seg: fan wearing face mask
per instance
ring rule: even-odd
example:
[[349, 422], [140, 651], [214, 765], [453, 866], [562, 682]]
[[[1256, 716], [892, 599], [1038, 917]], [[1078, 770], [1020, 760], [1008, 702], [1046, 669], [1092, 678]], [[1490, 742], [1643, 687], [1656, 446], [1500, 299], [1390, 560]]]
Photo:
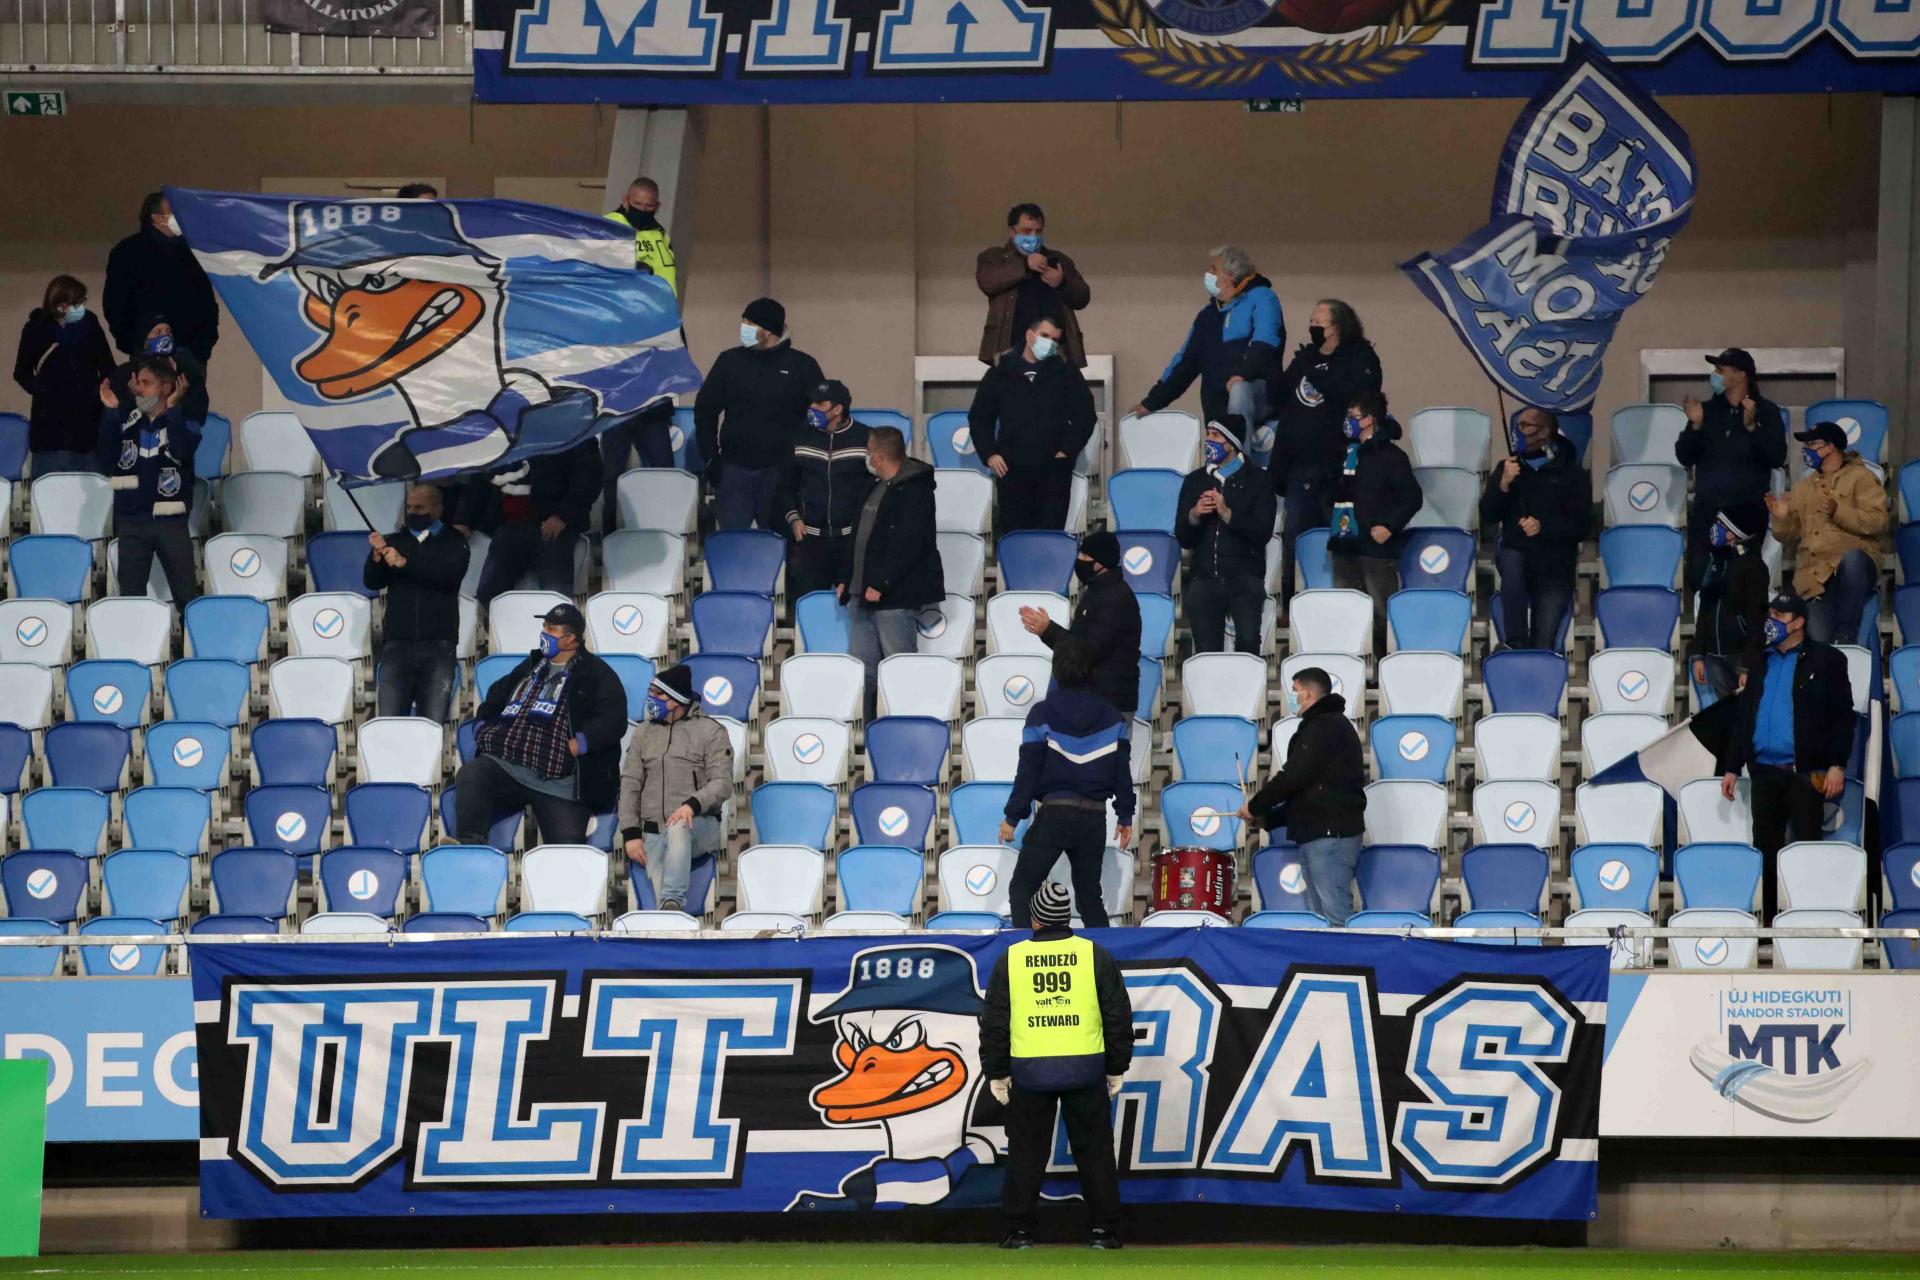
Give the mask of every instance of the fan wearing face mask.
[[219, 310], [211, 284], [193, 254], [164, 191], [154, 191], [143, 199], [139, 214], [139, 229], [115, 245], [108, 258], [102, 308], [116, 347], [130, 359], [146, 356], [149, 332], [140, 321], [157, 314], [169, 318], [175, 345], [188, 349], [205, 369], [218, 338]]
[[1038, 315], [1051, 314], [1060, 322], [1061, 357], [1076, 368], [1086, 367], [1081, 331], [1075, 314], [1090, 305], [1090, 288], [1070, 257], [1047, 242], [1045, 214], [1038, 204], [1022, 203], [1008, 211], [1006, 240], [981, 252], [976, 261], [976, 284], [989, 301], [979, 358], [988, 367], [1019, 343]]
[[864, 503], [876, 480], [866, 464], [870, 428], [851, 417], [852, 394], [843, 382], [828, 379], [812, 389], [807, 414], [808, 429], [796, 437], [782, 475], [778, 501], [790, 540], [786, 566], [786, 594], [793, 605], [810, 592], [832, 589], [838, 581], [846, 543], [853, 535]]
[[648, 690], [645, 719], [634, 731], [620, 774], [618, 821], [624, 852], [636, 869], [645, 869], [659, 909], [700, 914], [705, 905], [687, 903], [691, 864], [695, 858], [720, 852], [723, 836], [718, 815], [734, 789], [731, 741], [723, 725], [700, 714], [700, 700], [691, 668], [681, 663], [658, 672]]
[[1763, 628], [1771, 590], [1770, 571], [1760, 554], [1768, 523], [1768, 509], [1763, 502], [1731, 504], [1719, 511], [1709, 531], [1710, 558], [1702, 578], [1695, 629], [1687, 651], [1690, 677], [1703, 692], [1702, 705], [1733, 695], [1745, 682], [1752, 667], [1764, 658]]
[[1094, 398], [1080, 370], [1066, 361], [1061, 350], [1062, 322], [1056, 313], [1038, 316], [1024, 333], [1022, 347], [1005, 353], [982, 378], [969, 411], [969, 431], [976, 453], [996, 477], [997, 523], [1001, 533], [1027, 529], [1063, 530], [1069, 513], [1075, 461], [1091, 437], [1095, 421]]
[[[664, 468], [676, 465], [672, 434], [674, 405], [665, 399], [602, 433], [601, 441], [605, 464], [602, 516], [604, 533], [614, 532], [618, 522], [617, 481], [633, 459], [639, 467]], [[662, 202], [660, 188], [653, 179], [641, 175], [628, 186], [620, 207], [605, 214], [606, 219], [631, 229], [634, 236], [636, 269], [659, 278], [678, 296], [677, 266], [671, 238], [658, 217]]]
[[32, 398], [29, 421], [29, 445], [33, 477], [59, 472], [96, 470], [95, 449], [100, 409], [97, 385], [113, 373], [113, 359], [100, 320], [88, 306], [87, 286], [74, 276], [55, 275], [44, 291], [42, 305], [30, 312], [21, 331], [13, 377], [16, 383]]
[[1769, 490], [1772, 470], [1785, 466], [1787, 447], [1784, 411], [1761, 394], [1755, 362], [1747, 350], [1730, 348], [1709, 357], [1711, 397], [1703, 403], [1689, 394], [1682, 403], [1688, 423], [1675, 442], [1675, 457], [1692, 474], [1694, 493], [1690, 506], [1684, 567], [1684, 581], [1688, 598], [1697, 590], [1710, 552], [1708, 534], [1717, 511], [1727, 504], [1761, 500]]
[[825, 380], [817, 360], [791, 343], [786, 310], [777, 300], [762, 297], [747, 304], [741, 315], [738, 343], [717, 355], [695, 399], [694, 412], [699, 455], [715, 488], [715, 511], [719, 528], [783, 530], [777, 493], [782, 469], [788, 459], [794, 439], [808, 429], [806, 412], [812, 390]]
[[1400, 425], [1388, 413], [1385, 397], [1377, 391], [1365, 391], [1351, 399], [1343, 428], [1349, 444], [1341, 468], [1333, 480], [1332, 518], [1328, 544], [1335, 588], [1364, 591], [1372, 602], [1374, 654], [1386, 653], [1388, 600], [1400, 587], [1398, 563], [1408, 524], [1424, 504], [1424, 497], [1406, 454], [1394, 443], [1401, 435]]
[[1246, 421], [1234, 414], [1208, 423], [1204, 444], [1205, 464], [1186, 475], [1176, 503], [1175, 536], [1187, 553], [1183, 574], [1183, 597], [1196, 652], [1224, 652], [1226, 620], [1232, 617], [1237, 652], [1261, 653], [1267, 548], [1277, 517], [1277, 500], [1265, 472], [1245, 456]]
[[1573, 599], [1580, 546], [1591, 526], [1591, 483], [1573, 445], [1559, 436], [1557, 417], [1547, 410], [1530, 406], [1517, 416], [1511, 443], [1514, 452], [1499, 465], [1483, 492], [1479, 511], [1483, 530], [1498, 524], [1502, 527], [1496, 558], [1503, 610], [1502, 627], [1508, 648], [1557, 649], [1560, 623]]
[[416, 484], [405, 493], [404, 530], [386, 534], [369, 532], [370, 552], [362, 574], [367, 590], [387, 592], [378, 676], [377, 709], [380, 716], [417, 716], [446, 723], [450, 712], [459, 624], [459, 591], [470, 562], [468, 539], [443, 519], [443, 492], [434, 485]]
[[1835, 422], [1822, 422], [1794, 435], [1801, 446], [1806, 470], [1787, 496], [1767, 498], [1776, 539], [1797, 551], [1792, 587], [1809, 601], [1809, 632], [1815, 640], [1840, 644], [1856, 643], [1869, 597], [1877, 590], [1883, 536], [1888, 526], [1888, 498], [1884, 485], [1864, 460], [1849, 448], [1845, 431]]

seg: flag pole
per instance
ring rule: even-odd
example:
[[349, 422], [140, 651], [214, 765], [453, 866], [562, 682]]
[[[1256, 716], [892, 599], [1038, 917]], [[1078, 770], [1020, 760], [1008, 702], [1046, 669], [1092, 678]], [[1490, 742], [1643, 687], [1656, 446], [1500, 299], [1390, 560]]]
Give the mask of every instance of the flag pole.
[[334, 479], [339, 483], [339, 487], [366, 525], [370, 533], [381, 533], [374, 526], [372, 521], [356, 498], [352, 489], [346, 485], [339, 473], [334, 473]]

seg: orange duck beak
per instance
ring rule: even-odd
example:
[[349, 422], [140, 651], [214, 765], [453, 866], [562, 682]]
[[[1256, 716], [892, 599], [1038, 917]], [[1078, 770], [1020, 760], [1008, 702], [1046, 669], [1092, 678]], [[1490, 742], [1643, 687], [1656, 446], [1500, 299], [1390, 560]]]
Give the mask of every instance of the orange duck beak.
[[831, 1123], [853, 1123], [887, 1119], [922, 1110], [951, 1098], [963, 1088], [968, 1077], [964, 1060], [953, 1051], [921, 1045], [897, 1052], [875, 1043], [857, 1052], [843, 1039], [836, 1047], [836, 1057], [846, 1073], [814, 1090], [813, 1101]]
[[486, 311], [480, 294], [468, 286], [421, 280], [408, 280], [377, 292], [356, 287], [343, 290], [331, 305], [310, 291], [304, 300], [308, 320], [327, 335], [324, 344], [297, 364], [297, 373], [327, 399], [344, 399], [374, 391], [397, 380], [436, 357], [473, 329]]

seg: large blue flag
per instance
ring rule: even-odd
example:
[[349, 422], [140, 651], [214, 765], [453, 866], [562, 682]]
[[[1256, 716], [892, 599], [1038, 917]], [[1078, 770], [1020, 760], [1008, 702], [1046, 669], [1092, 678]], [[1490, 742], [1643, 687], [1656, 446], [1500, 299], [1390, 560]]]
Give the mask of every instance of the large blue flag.
[[1449, 252], [1421, 255], [1401, 265], [1422, 293], [1439, 308], [1496, 385], [1523, 403], [1562, 412], [1589, 406], [1599, 385], [1602, 361], [1622, 314], [1650, 289], [1675, 237], [1691, 216], [1696, 173], [1688, 135], [1653, 100], [1602, 62], [1582, 55], [1527, 104], [1503, 148], [1490, 222]]
[[697, 389], [699, 375], [685, 350], [674, 292], [663, 280], [635, 269], [631, 231], [588, 214], [503, 200], [446, 201], [272, 196], [169, 189], [168, 195], [191, 248], [331, 470], [349, 481], [444, 477], [569, 448], [665, 396]]

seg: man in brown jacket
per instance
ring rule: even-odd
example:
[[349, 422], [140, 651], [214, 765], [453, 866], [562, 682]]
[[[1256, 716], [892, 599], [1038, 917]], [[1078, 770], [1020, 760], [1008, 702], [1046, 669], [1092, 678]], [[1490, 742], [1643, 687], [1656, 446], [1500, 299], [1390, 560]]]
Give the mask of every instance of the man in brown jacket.
[[1768, 496], [1772, 535], [1784, 545], [1800, 544], [1791, 585], [1808, 603], [1807, 634], [1819, 643], [1856, 644], [1863, 612], [1878, 583], [1881, 540], [1888, 523], [1887, 497], [1883, 483], [1858, 455], [1848, 450], [1844, 430], [1833, 422], [1822, 422], [1794, 435], [1802, 445], [1807, 472], [1785, 497]]
[[1090, 289], [1070, 258], [1044, 245], [1044, 213], [1037, 204], [1025, 203], [1014, 206], [1008, 213], [1009, 241], [981, 252], [976, 261], [976, 283], [989, 302], [979, 359], [991, 367], [1003, 353], [1019, 345], [1037, 316], [1052, 315], [1062, 319], [1061, 355], [1072, 368], [1086, 367], [1083, 339], [1074, 313], [1089, 305]]
[[719, 853], [723, 839], [719, 814], [733, 791], [732, 746], [724, 726], [698, 714], [698, 698], [690, 668], [681, 663], [657, 673], [648, 691], [646, 721], [634, 729], [621, 772], [617, 819], [626, 856], [649, 875], [661, 910], [682, 910], [687, 896], [693, 857]]

